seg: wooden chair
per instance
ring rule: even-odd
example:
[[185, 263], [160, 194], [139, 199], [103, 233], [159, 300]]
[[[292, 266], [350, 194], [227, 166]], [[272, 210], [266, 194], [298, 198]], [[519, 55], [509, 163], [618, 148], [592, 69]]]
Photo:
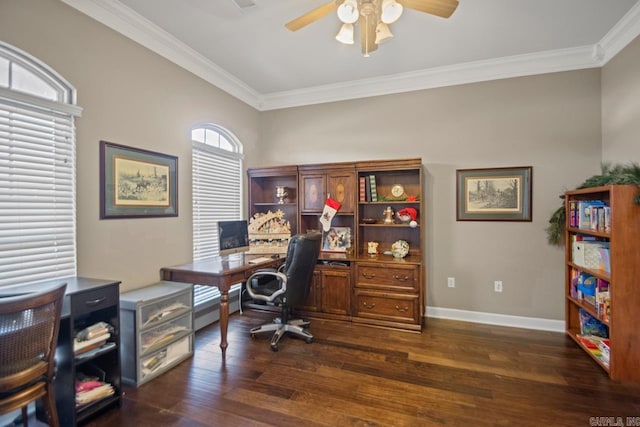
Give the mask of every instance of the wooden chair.
[[22, 420], [26, 427], [28, 422], [27, 404], [41, 398], [48, 425], [54, 427], [60, 427], [55, 403], [54, 388], [55, 363], [54, 359], [59, 329], [62, 303], [67, 284], [62, 284], [42, 291], [0, 298], [0, 415], [22, 408]]

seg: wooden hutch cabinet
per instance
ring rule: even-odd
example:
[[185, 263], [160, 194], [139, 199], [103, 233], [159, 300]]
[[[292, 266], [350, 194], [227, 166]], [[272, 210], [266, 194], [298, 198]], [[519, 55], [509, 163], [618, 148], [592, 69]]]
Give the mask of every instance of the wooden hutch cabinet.
[[[313, 317], [321, 317], [420, 332], [425, 303], [423, 223], [422, 161], [417, 158], [411, 159], [317, 164], [249, 169], [249, 211], [252, 216], [281, 206], [275, 198], [276, 184], [297, 190], [285, 200], [286, 216], [291, 222], [291, 234], [304, 233], [310, 230], [322, 230], [320, 219], [328, 195], [342, 204], [332, 221], [332, 227], [344, 227], [350, 230], [349, 247], [341, 252], [323, 250], [320, 255], [304, 313]], [[407, 242], [410, 248], [408, 256], [397, 258], [391, 255], [392, 244], [400, 240]], [[397, 218], [396, 213], [405, 208], [412, 208], [417, 214], [414, 226]], [[372, 177], [378, 200], [372, 201], [364, 192], [361, 182]], [[378, 253], [368, 254], [368, 242], [378, 242]]]
[[342, 204], [339, 212], [344, 214], [353, 213], [355, 209], [355, 194], [357, 190], [355, 176], [355, 169], [353, 164], [345, 163], [340, 164], [308, 165], [298, 166], [300, 186], [301, 190], [300, 201], [300, 211], [303, 213], [321, 213], [323, 209], [328, 196]]

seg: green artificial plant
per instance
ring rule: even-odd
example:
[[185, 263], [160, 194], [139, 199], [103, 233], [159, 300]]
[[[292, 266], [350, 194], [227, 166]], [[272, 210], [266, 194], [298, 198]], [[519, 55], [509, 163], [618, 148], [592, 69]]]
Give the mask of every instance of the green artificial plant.
[[[628, 165], [616, 165], [602, 164], [602, 173], [599, 175], [595, 175], [589, 178], [576, 189], [589, 188], [608, 185], [635, 185], [639, 187], [639, 192], [633, 203], [640, 205], [640, 164], [633, 162]], [[564, 231], [566, 220], [565, 206], [563, 201], [563, 205], [556, 210], [552, 215], [549, 221], [549, 226], [546, 228], [549, 244], [554, 245], [562, 245], [564, 242]], [[559, 197], [564, 200], [564, 194]]]

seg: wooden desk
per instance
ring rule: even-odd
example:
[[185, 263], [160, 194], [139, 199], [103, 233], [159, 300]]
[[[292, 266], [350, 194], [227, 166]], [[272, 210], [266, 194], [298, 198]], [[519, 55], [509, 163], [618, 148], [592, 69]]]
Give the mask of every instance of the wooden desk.
[[[223, 363], [226, 359], [227, 337], [229, 310], [229, 298], [228, 293], [232, 285], [244, 282], [258, 269], [269, 268], [276, 268], [285, 258], [270, 258], [269, 254], [248, 255], [244, 254], [236, 254], [227, 256], [207, 258], [187, 264], [161, 268], [161, 280], [180, 282], [217, 287], [221, 293], [220, 312], [220, 324], [221, 340], [220, 345]], [[251, 265], [250, 260], [260, 257], [269, 258], [270, 261]]]

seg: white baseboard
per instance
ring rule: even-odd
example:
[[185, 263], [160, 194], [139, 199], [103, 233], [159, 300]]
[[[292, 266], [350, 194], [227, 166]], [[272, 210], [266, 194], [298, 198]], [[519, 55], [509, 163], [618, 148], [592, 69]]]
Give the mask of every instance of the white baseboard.
[[427, 317], [439, 318], [495, 325], [558, 332], [565, 332], [565, 324], [564, 320], [558, 320], [518, 316], [481, 312], [477, 312], [464, 310], [427, 306]]

